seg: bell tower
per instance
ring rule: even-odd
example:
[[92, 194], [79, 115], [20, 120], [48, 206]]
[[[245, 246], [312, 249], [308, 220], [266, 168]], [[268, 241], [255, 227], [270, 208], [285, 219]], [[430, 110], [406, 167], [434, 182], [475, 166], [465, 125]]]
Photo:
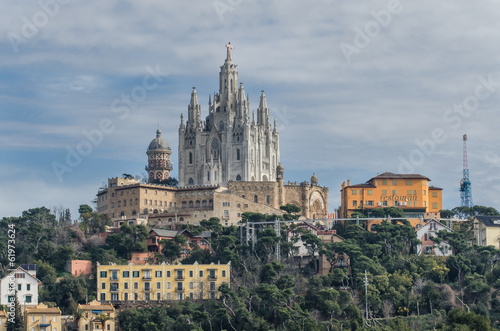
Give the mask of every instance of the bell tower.
[[150, 144], [146, 153], [148, 156], [148, 163], [145, 168], [149, 175], [148, 183], [159, 182], [168, 179], [171, 171], [173, 169], [170, 160], [171, 150], [168, 144], [161, 136], [161, 131], [159, 127], [156, 133], [156, 138], [152, 140]]

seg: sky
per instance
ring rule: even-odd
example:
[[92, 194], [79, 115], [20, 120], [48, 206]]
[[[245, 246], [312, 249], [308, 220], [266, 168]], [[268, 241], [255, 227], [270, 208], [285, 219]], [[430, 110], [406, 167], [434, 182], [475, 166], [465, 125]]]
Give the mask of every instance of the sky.
[[[23, 210], [36, 207], [69, 208], [76, 219], [79, 204], [92, 204], [98, 190], [112, 176], [145, 174], [146, 150], [160, 122], [162, 135], [172, 147], [172, 161], [177, 165], [178, 130], [181, 112], [186, 115], [192, 87], [196, 86], [204, 118], [208, 112], [208, 96], [218, 91], [218, 73], [226, 55], [225, 45], [229, 40], [234, 47], [232, 57], [250, 99], [251, 111], [257, 108], [261, 89], [265, 90], [272, 117], [276, 117], [280, 134], [280, 153], [286, 181], [309, 181], [314, 172], [318, 177], [320, 185], [329, 187], [329, 212], [340, 206], [340, 188], [343, 181], [362, 183], [382, 172], [417, 173], [430, 177], [432, 185], [443, 188], [443, 207], [449, 209], [460, 205], [459, 184], [463, 174], [463, 133], [468, 135], [468, 159], [474, 204], [500, 208], [500, 141], [498, 137], [500, 82], [498, 39], [500, 35], [499, 2], [491, 0], [473, 2], [465, 0], [443, 1], [352, 1], [200, 0], [182, 1], [160, 0], [123, 1], [113, 0], [41, 0], [6, 2], [0, 14], [0, 217], [19, 216]], [[178, 170], [175, 165], [172, 176], [177, 177]]]

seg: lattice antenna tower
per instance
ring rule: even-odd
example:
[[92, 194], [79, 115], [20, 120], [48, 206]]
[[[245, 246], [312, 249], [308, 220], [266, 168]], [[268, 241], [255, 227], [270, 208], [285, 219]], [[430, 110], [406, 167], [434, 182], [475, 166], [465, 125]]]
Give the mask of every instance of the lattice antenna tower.
[[467, 136], [465, 133], [463, 136], [463, 177], [460, 183], [461, 201], [461, 207], [473, 207], [473, 202], [472, 198], [471, 185], [469, 174], [468, 158], [467, 145]]

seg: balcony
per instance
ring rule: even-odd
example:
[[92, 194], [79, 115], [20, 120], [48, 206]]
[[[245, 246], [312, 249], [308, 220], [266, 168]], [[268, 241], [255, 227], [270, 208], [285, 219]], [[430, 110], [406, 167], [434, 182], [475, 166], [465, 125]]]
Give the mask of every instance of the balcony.
[[217, 276], [215, 275], [208, 275], [208, 279], [211, 280], [216, 280], [217, 278]]
[[185, 289], [182, 287], [176, 287], [175, 290], [177, 292], [184, 292]]
[[153, 278], [150, 276], [151, 275], [142, 277], [143, 280], [150, 280]]
[[150, 292], [151, 290], [151, 288], [149, 287], [147, 288], [145, 288], [144, 291], [146, 292]]
[[115, 287], [110, 287], [110, 291], [113, 292], [118, 292], [119, 291], [119, 287], [117, 286]]
[[180, 275], [181, 276], [177, 275], [175, 278], [175, 280], [184, 280], [185, 279], [184, 276]]

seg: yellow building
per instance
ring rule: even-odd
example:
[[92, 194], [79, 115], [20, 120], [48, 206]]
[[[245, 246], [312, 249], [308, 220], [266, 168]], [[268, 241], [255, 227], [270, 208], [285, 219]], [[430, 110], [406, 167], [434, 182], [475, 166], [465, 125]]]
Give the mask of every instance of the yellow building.
[[493, 246], [498, 249], [500, 249], [500, 216], [476, 216], [474, 221], [475, 229], [474, 233], [477, 240], [477, 244], [480, 246]]
[[81, 315], [77, 322], [78, 324], [78, 331], [102, 330], [111, 331], [115, 331], [115, 308], [111, 305], [103, 305], [96, 300], [95, 300], [86, 305], [78, 304], [78, 310], [81, 311]]
[[386, 172], [369, 179], [366, 183], [351, 185], [349, 180], [342, 183], [341, 194], [341, 206], [339, 214], [340, 218], [349, 218], [356, 210], [370, 217], [370, 210], [387, 207], [396, 207], [402, 209], [408, 219], [417, 219], [421, 216], [425, 218], [429, 213], [434, 217], [442, 208], [442, 189], [434, 186], [429, 186], [430, 178], [417, 174], [397, 174]]
[[230, 264], [217, 264], [203, 265], [196, 263], [189, 265], [178, 264], [172, 265], [164, 263], [157, 265], [136, 265], [132, 264], [124, 265], [118, 265], [114, 264], [106, 265], [97, 264], [97, 285], [98, 297], [102, 303], [136, 302], [182, 300], [189, 298], [198, 300], [218, 298], [220, 296], [219, 287], [224, 283], [230, 284]]
[[26, 331], [62, 331], [61, 312], [59, 308], [49, 308], [46, 304], [40, 303], [35, 307], [26, 307], [25, 311]]

